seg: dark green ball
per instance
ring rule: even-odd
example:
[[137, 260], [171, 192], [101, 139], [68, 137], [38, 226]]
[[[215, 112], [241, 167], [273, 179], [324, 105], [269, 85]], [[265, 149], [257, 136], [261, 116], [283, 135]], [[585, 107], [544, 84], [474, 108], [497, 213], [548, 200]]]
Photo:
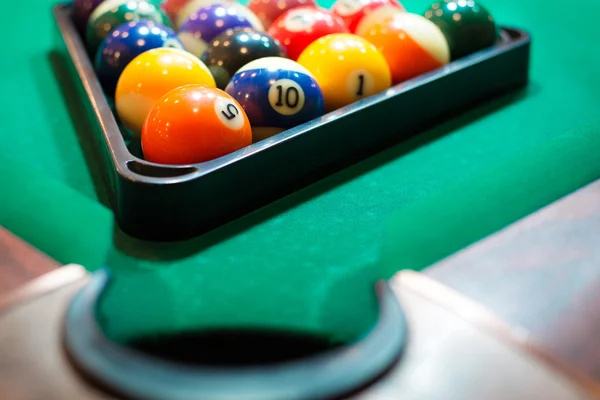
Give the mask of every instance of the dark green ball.
[[285, 52], [278, 41], [272, 38], [263, 32], [259, 32], [251, 28], [237, 28], [227, 31], [219, 35], [210, 43], [208, 47], [202, 55], [201, 59], [207, 66], [215, 79], [218, 88], [223, 89], [225, 88], [236, 71], [248, 63], [254, 60], [265, 57], [285, 57]]
[[86, 46], [90, 55], [95, 55], [96, 51], [104, 39], [117, 27], [125, 23], [133, 21], [152, 21], [168, 27], [170, 27], [170, 23], [167, 17], [160, 8], [160, 1], [156, 0], [137, 0], [133, 1], [125, 0], [106, 0], [93, 11], [89, 18], [86, 31]]
[[423, 15], [438, 26], [446, 37], [450, 50], [452, 61], [491, 46], [496, 42], [498, 30], [495, 21], [489, 12], [480, 4], [472, 0], [444, 0], [433, 4]]

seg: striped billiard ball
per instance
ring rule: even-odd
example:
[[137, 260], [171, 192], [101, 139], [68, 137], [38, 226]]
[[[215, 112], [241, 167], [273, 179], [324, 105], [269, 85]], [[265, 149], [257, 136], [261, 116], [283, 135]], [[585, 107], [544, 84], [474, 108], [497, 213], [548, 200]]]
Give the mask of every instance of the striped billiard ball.
[[390, 68], [393, 84], [396, 84], [441, 67], [450, 62], [450, 51], [445, 37], [439, 28], [432, 22], [419, 15], [405, 12], [394, 14], [385, 19], [381, 23], [373, 25], [370, 30], [364, 33], [363, 37], [373, 44], [385, 58]]
[[298, 125], [323, 115], [325, 111], [323, 95], [316, 80], [308, 70], [292, 60], [279, 57], [265, 57], [251, 62], [242, 67], [233, 77], [226, 88], [226, 92], [236, 99], [244, 109], [249, 118], [252, 129], [254, 142], [270, 137], [284, 130]]

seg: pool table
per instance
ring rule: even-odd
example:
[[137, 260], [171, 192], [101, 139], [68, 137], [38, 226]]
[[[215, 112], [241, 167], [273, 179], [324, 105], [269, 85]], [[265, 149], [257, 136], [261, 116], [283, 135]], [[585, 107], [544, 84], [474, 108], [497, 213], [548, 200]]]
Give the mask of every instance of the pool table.
[[[447, 351], [445, 362], [463, 365], [460, 373], [436, 370], [424, 378], [441, 382], [438, 389], [451, 387], [480, 395], [464, 376], [480, 377], [499, 390], [497, 397], [527, 398], [535, 381], [556, 398], [580, 398], [599, 395], [600, 359], [589, 347], [594, 325], [585, 308], [599, 303], [591, 288], [600, 282], [592, 264], [599, 254], [593, 244], [598, 232], [591, 221], [597, 220], [600, 171], [600, 77], [593, 66], [600, 62], [593, 33], [600, 3], [583, 0], [575, 8], [540, 1], [488, 0], [484, 3], [501, 24], [526, 29], [533, 37], [529, 85], [524, 89], [485, 101], [419, 134], [249, 214], [195, 238], [176, 242], [148, 242], [124, 234], [115, 223], [91, 126], [58, 47], [51, 10], [55, 2], [36, 1], [8, 3], [10, 31], [19, 33], [5, 45], [8, 62], [1, 63], [2, 113], [0, 132], [7, 144], [0, 149], [0, 225], [1, 278], [0, 323], [7, 335], [0, 337], [0, 354], [20, 348], [21, 378], [0, 380], [15, 398], [33, 398], [23, 381], [36, 375], [25, 367], [37, 350], [59, 337], [59, 321], [73, 294], [101, 275], [110, 280], [94, 308], [97, 325], [110, 342], [124, 347], [141, 337], [161, 337], [200, 330], [273, 329], [325, 338], [338, 346], [365, 340], [364, 334], [379, 321], [382, 301], [374, 287], [382, 282], [398, 297], [407, 317], [411, 347], [422, 338], [421, 354], [409, 348], [381, 378], [385, 383], [401, 365], [418, 365], [435, 346], [472, 342], [489, 350], [467, 356]], [[415, 373], [398, 384], [365, 389], [365, 398], [393, 398], [401, 387], [416, 398], [428, 398], [415, 382], [420, 377]], [[511, 390], [493, 381], [491, 367], [501, 360], [532, 380]], [[90, 398], [106, 398], [79, 382], [72, 371], [52, 393], [83, 393]], [[18, 318], [24, 316], [45, 333], [24, 334]], [[429, 4], [428, 0], [404, 0], [407, 10], [421, 13]], [[38, 367], [39, 371], [66, 356], [54, 349]], [[55, 273], [60, 284], [48, 284]], [[352, 394], [360, 398], [360, 390], [352, 387]], [[504, 338], [503, 345], [489, 338]], [[505, 379], [518, 382], [517, 375]]]

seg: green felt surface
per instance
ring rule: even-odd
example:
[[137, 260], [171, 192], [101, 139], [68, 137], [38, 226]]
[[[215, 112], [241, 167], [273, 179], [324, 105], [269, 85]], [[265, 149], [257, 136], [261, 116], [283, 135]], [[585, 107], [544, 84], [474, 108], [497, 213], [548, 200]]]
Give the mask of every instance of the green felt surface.
[[[373, 282], [406, 267], [419, 270], [600, 176], [596, 155], [600, 153], [600, 76], [594, 66], [600, 64], [600, 52], [595, 51], [598, 30], [593, 17], [600, 12], [600, 3], [594, 0], [579, 1], [578, 7], [551, 6], [547, 1], [488, 0], [484, 3], [500, 23], [524, 28], [532, 33], [534, 41], [530, 86], [526, 90], [485, 103], [407, 142], [349, 168], [265, 208], [199, 238], [181, 243], [156, 244], [137, 241], [120, 233], [103, 203], [105, 196], [87, 126], [60, 60], [53, 55], [54, 43], [51, 8], [54, 1], [8, 2], [8, 32], [16, 32], [17, 40], [8, 40], [0, 67], [0, 132], [4, 145], [0, 147], [0, 223], [62, 263], [83, 263], [90, 271], [107, 264], [115, 278], [98, 311], [106, 331], [117, 341], [141, 334], [211, 326], [263, 325], [327, 333], [346, 339], [366, 330], [376, 314]], [[405, 0], [409, 11], [422, 12], [429, 5], [427, 0]]]

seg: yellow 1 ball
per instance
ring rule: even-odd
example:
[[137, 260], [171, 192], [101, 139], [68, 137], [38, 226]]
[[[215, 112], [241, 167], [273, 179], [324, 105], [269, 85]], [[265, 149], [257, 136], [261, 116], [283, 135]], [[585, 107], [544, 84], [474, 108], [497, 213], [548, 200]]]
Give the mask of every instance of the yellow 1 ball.
[[146, 117], [158, 99], [171, 90], [189, 84], [203, 84], [210, 87], [216, 87], [215, 81], [206, 65], [192, 54], [180, 49], [172, 48], [157, 48], [145, 52], [136, 57], [126, 66], [119, 79], [116, 90], [115, 99], [116, 110], [122, 123], [139, 137]]
[[313, 42], [302, 52], [297, 61], [309, 71], [315, 78], [323, 92], [327, 111], [331, 111], [380, 92], [387, 89], [391, 86], [391, 74], [385, 59], [369, 41], [354, 34], [329, 34]]

